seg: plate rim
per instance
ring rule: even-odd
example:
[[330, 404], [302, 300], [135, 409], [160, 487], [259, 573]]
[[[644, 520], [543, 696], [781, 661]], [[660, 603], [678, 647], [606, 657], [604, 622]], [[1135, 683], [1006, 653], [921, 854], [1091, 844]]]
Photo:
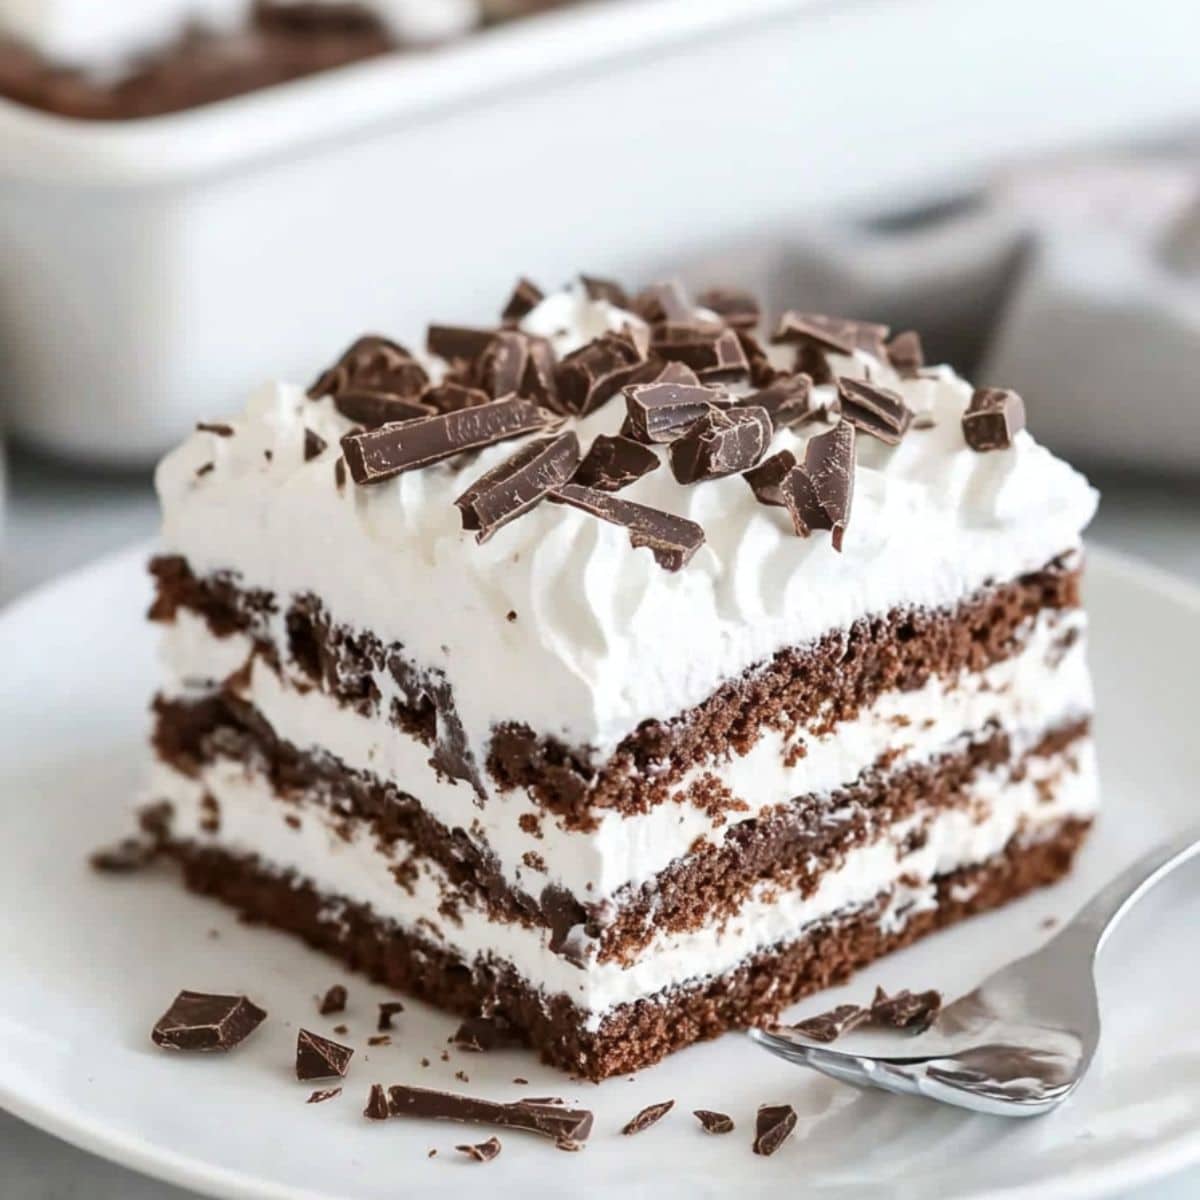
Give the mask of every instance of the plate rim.
[[[24, 1095], [17, 1079], [7, 1077], [5, 1061], [0, 1057], [0, 1108], [18, 1119], [74, 1147], [152, 1179], [225, 1200], [329, 1200], [328, 1194], [280, 1183], [176, 1151], [75, 1110], [67, 1111]], [[1200, 1163], [1200, 1127], [1165, 1143], [1135, 1149], [1118, 1162], [1065, 1179], [1045, 1180], [1015, 1187], [990, 1188], [971, 1194], [973, 1200], [1094, 1200], [1165, 1179]], [[1200, 586], [1129, 553], [1085, 541], [1086, 563], [1102, 563], [1103, 569], [1200, 615]], [[111, 552], [37, 585], [0, 608], [0, 631], [13, 619], [41, 604], [51, 594], [149, 555], [158, 539], [146, 539]]]

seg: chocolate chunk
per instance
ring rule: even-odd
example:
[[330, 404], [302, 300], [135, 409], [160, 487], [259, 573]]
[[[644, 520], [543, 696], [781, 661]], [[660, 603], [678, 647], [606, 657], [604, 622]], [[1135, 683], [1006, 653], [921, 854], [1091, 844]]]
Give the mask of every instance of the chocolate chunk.
[[433, 407], [414, 398], [401, 396], [390, 392], [355, 388], [348, 388], [336, 394], [333, 401], [335, 407], [342, 415], [366, 428], [374, 428], [386, 423], [409, 420], [430, 415], [436, 411]]
[[745, 328], [737, 328], [736, 332], [745, 355], [749, 363], [750, 381], [755, 388], [765, 388], [778, 379], [794, 373], [780, 370], [773, 365], [766, 351], [755, 335]]
[[639, 1133], [655, 1124], [674, 1107], [675, 1101], [672, 1099], [647, 1106], [634, 1116], [622, 1129], [621, 1133], [627, 1136]]
[[933, 989], [918, 993], [905, 989], [889, 997], [881, 988], [877, 988], [870, 1010], [870, 1018], [873, 1024], [922, 1033], [932, 1025], [940, 1010], [942, 1001], [940, 993]]
[[297, 1040], [295, 1067], [297, 1079], [304, 1081], [345, 1076], [354, 1052], [352, 1048], [344, 1046], [304, 1029], [299, 1029]]
[[752, 328], [757, 325], [761, 317], [761, 310], [757, 298], [751, 293], [742, 290], [722, 288], [712, 288], [701, 293], [697, 298], [698, 305], [715, 313], [729, 325], [739, 328]]
[[823, 1013], [796, 1023], [791, 1029], [814, 1041], [829, 1043], [867, 1021], [870, 1016], [870, 1010], [851, 1004], [845, 1004]]
[[352, 477], [358, 485], [375, 484], [408, 470], [424, 467], [455, 455], [529, 433], [541, 432], [553, 424], [553, 415], [532, 402], [517, 398], [509, 398], [484, 405], [345, 435], [340, 443]]
[[835, 429], [810, 439], [806, 447], [804, 464], [795, 468], [781, 481], [779, 488], [799, 536], [806, 537], [818, 529], [832, 531], [834, 549], [841, 550], [853, 500], [855, 455], [855, 430], [848, 421], [843, 420]]
[[605, 492], [616, 492], [661, 466], [658, 456], [647, 446], [623, 436], [597, 435], [572, 478], [573, 482]]
[[435, 413], [446, 413], [489, 403], [491, 398], [485, 390], [448, 381], [426, 390], [420, 397], [420, 402]]
[[817, 314], [788, 311], [782, 316], [772, 339], [774, 343], [796, 343], [812, 345], [822, 350], [849, 356], [860, 350], [886, 362], [885, 340], [889, 332], [888, 326], [850, 319]]
[[406, 1116], [447, 1120], [521, 1130], [557, 1140], [563, 1138], [581, 1142], [586, 1140], [592, 1129], [593, 1115], [590, 1111], [570, 1109], [523, 1100], [516, 1103], [503, 1103], [403, 1085], [395, 1085], [388, 1089], [390, 1115], [402, 1117]]
[[575, 432], [565, 432], [556, 437], [529, 441], [508, 459], [477, 479], [454, 501], [462, 515], [463, 529], [476, 532], [476, 542], [484, 542], [507, 523], [531, 509], [551, 492], [571, 479], [580, 461], [580, 446]]
[[385, 392], [401, 396], [416, 397], [428, 383], [428, 375], [405, 347], [388, 339], [373, 334], [358, 339], [346, 350], [336, 364], [324, 372], [308, 390], [309, 397], [315, 399], [328, 395], [335, 396], [350, 388]]
[[561, 955], [578, 967], [584, 963], [583, 942], [586, 932], [587, 912], [570, 891], [555, 884], [549, 884], [542, 890], [539, 900], [542, 915], [550, 931], [549, 949], [553, 953]]
[[559, 412], [564, 412], [558, 398], [558, 384], [556, 376], [556, 360], [552, 346], [547, 339], [525, 336], [528, 355], [524, 374], [519, 390], [521, 394]]
[[377, 1030], [382, 1033], [393, 1029], [393, 1020], [394, 1016], [404, 1011], [404, 1003], [397, 1001], [390, 1001], [386, 1002], [380, 1002], [378, 1006], [379, 1012], [377, 1023]]
[[695, 1110], [693, 1114], [699, 1121], [706, 1132], [716, 1135], [728, 1133], [734, 1130], [734, 1122], [727, 1114], [710, 1110]]
[[493, 399], [521, 393], [529, 360], [529, 339], [519, 332], [508, 330], [494, 334], [481, 353], [476, 364], [475, 373], [480, 385]]
[[345, 1011], [347, 1000], [347, 990], [343, 985], [335, 984], [329, 988], [319, 1002], [318, 1009], [320, 1015], [330, 1015], [339, 1014]]
[[501, 1151], [501, 1144], [498, 1138], [493, 1136], [483, 1143], [456, 1145], [456, 1150], [467, 1155], [477, 1162], [488, 1162], [497, 1157]]
[[150, 865], [156, 858], [159, 852], [159, 842], [148, 838], [128, 837], [112, 846], [98, 849], [89, 856], [89, 863], [93, 869], [102, 873], [120, 874], [133, 873]]
[[496, 334], [495, 330], [482, 328], [442, 325], [433, 324], [428, 327], [426, 345], [428, 352], [451, 362], [473, 362], [483, 354]]
[[841, 376], [837, 381], [842, 416], [858, 429], [871, 435], [889, 445], [897, 445], [911, 426], [913, 413], [899, 393], [864, 380]]
[[694, 370], [703, 382], [726, 382], [743, 380], [749, 377], [750, 365], [736, 331], [728, 328], [723, 328], [711, 334], [701, 333], [679, 340], [668, 339], [660, 340], [657, 335], [650, 345], [653, 355], [672, 361], [681, 362]]
[[569, 482], [556, 491], [551, 498], [580, 509], [598, 518], [626, 528], [634, 548], [649, 547], [657, 563], [668, 571], [678, 570], [687, 563], [704, 542], [704, 534], [701, 527], [693, 521]]
[[198, 431], [208, 432], [221, 437], [230, 437], [234, 436], [234, 430], [230, 425], [223, 423], [214, 423], [202, 422], [195, 425]]
[[728, 410], [711, 409], [670, 445], [669, 454], [673, 474], [678, 483], [691, 484], [722, 477], [751, 469], [759, 462], [769, 446], [773, 431], [770, 417], [763, 407], [736, 407]]
[[792, 451], [784, 449], [763, 460], [759, 465], [743, 474], [760, 503], [775, 506], [787, 506], [781, 487], [783, 481], [796, 465], [796, 459]]
[[803, 373], [793, 375], [780, 375], [768, 385], [738, 401], [738, 406], [756, 406], [766, 409], [776, 429], [794, 427], [819, 419], [828, 419], [832, 412], [828, 405], [815, 403], [811, 376]]
[[1015, 392], [1008, 389], [985, 388], [975, 390], [962, 422], [964, 435], [968, 445], [979, 452], [1010, 448], [1016, 434], [1025, 427], [1026, 417], [1023, 399]]
[[794, 1129], [797, 1122], [797, 1114], [791, 1105], [771, 1105], [759, 1107], [756, 1120], [756, 1134], [753, 1146], [754, 1153], [764, 1156], [769, 1156], [776, 1152]]
[[904, 331], [892, 338], [886, 345], [888, 359], [893, 367], [902, 378], [917, 378], [925, 363], [922, 342], [916, 331]]
[[559, 404], [564, 411], [583, 416], [594, 411], [628, 384], [645, 357], [633, 340], [625, 334], [606, 333], [568, 355], [558, 365], [555, 376]]
[[581, 274], [579, 278], [589, 299], [593, 301], [604, 301], [620, 309], [628, 309], [630, 305], [629, 297], [621, 285], [611, 280]]
[[196, 478], [202, 478], [212, 472], [215, 468], [215, 462], [209, 462], [197, 468], [194, 474]]
[[696, 311], [679, 281], [652, 284], [643, 290], [633, 299], [632, 306], [634, 312], [652, 325], [664, 322], [692, 322]]
[[390, 1115], [390, 1111], [386, 1093], [384, 1087], [380, 1084], [371, 1084], [368, 1101], [364, 1111], [364, 1116], [371, 1120], [386, 1120]]
[[728, 406], [728, 394], [717, 388], [661, 380], [654, 383], [630, 386], [625, 393], [630, 438], [646, 444], [668, 443], [674, 440], [715, 406]]
[[522, 276], [517, 282], [501, 313], [501, 320], [507, 324], [516, 324], [545, 298], [545, 294], [538, 286], [526, 278]]
[[310, 429], [305, 428], [304, 437], [304, 461], [310, 461], [317, 457], [325, 450], [328, 442]]
[[268, 1015], [244, 996], [216, 995], [183, 990], [155, 1025], [151, 1034], [152, 1041], [163, 1048], [188, 1051], [229, 1051], [248, 1037]]
[[306, 1102], [308, 1104], [320, 1103], [336, 1097], [341, 1094], [343, 1089], [340, 1086], [335, 1088], [315, 1091], [311, 1093]]
[[517, 1044], [519, 1039], [511, 1025], [499, 1016], [477, 1016], [465, 1019], [456, 1031], [451, 1040], [457, 1048], [470, 1052], [484, 1052], [503, 1046]]

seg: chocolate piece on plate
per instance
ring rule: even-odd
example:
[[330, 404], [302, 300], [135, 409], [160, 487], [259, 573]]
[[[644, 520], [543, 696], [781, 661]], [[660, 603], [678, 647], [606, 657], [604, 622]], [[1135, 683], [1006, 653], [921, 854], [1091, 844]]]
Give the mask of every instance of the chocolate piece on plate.
[[867, 1021], [871, 1015], [870, 1010], [857, 1005], [846, 1004], [791, 1025], [791, 1029], [814, 1041], [829, 1043]]
[[409, 420], [433, 414], [436, 410], [430, 405], [413, 397], [407, 397], [384, 391], [354, 388], [347, 388], [334, 396], [333, 401], [335, 407], [343, 416], [367, 428], [373, 428], [386, 423]]
[[660, 1120], [674, 1107], [675, 1101], [673, 1099], [649, 1105], [638, 1112], [620, 1131], [626, 1136], [639, 1133], [655, 1124]]
[[525, 276], [518, 279], [501, 313], [501, 320], [506, 324], [516, 324], [544, 299], [545, 293]]
[[488, 1162], [496, 1158], [500, 1153], [502, 1148], [499, 1139], [493, 1136], [483, 1143], [475, 1144], [461, 1144], [454, 1148], [478, 1162]]
[[1026, 417], [1023, 399], [1010, 389], [984, 388], [975, 390], [962, 422], [965, 439], [972, 449], [981, 452], [1010, 448], [1016, 434], [1025, 427]]
[[378, 1032], [386, 1032], [393, 1029], [393, 1017], [404, 1011], [404, 1004], [399, 1001], [379, 1002], [378, 1008], [379, 1012], [377, 1026]]
[[463, 529], [476, 532], [476, 540], [482, 543], [507, 523], [526, 512], [571, 478], [580, 462], [580, 446], [575, 432], [566, 432], [554, 437], [529, 441], [509, 458], [476, 480], [454, 501], [462, 515]]
[[625, 392], [628, 421], [628, 436], [645, 444], [670, 443], [698, 420], [712, 407], [728, 406], [731, 398], [723, 390], [698, 384], [678, 383], [660, 379], [654, 383], [631, 386]]
[[838, 391], [843, 419], [850, 421], [855, 427], [890, 445], [898, 444], [910, 427], [913, 417], [912, 411], [899, 393], [866, 380], [841, 376], [838, 380]]
[[889, 997], [881, 988], [877, 988], [869, 1013], [872, 1023], [893, 1028], [911, 1030], [917, 1033], [923, 1032], [934, 1022], [940, 1010], [942, 1001], [940, 993], [933, 989], [918, 993], [904, 989]]
[[524, 1100], [514, 1103], [504, 1103], [404, 1085], [394, 1085], [388, 1089], [390, 1114], [395, 1117], [407, 1116], [447, 1120], [521, 1130], [557, 1140], [563, 1138], [582, 1142], [590, 1135], [594, 1116], [590, 1111], [571, 1109]]
[[268, 1015], [244, 996], [210, 994], [182, 990], [154, 1027], [150, 1036], [155, 1044], [167, 1049], [187, 1051], [227, 1051], [242, 1043], [262, 1022]]
[[543, 431], [554, 423], [553, 414], [528, 400], [512, 397], [487, 404], [345, 435], [340, 443], [352, 478], [361, 486], [375, 484], [408, 470], [424, 467], [455, 455], [526, 434]]
[[304, 1029], [299, 1029], [297, 1039], [295, 1067], [297, 1079], [304, 1081], [345, 1076], [354, 1050]]
[[902, 378], [910, 379], [918, 377], [925, 363], [923, 348], [919, 334], [914, 331], [904, 331], [894, 336], [886, 345], [888, 359], [893, 367]]
[[773, 432], [771, 419], [766, 410], [760, 407], [735, 407], [727, 410], [711, 409], [670, 444], [669, 455], [673, 474], [678, 483], [691, 484], [711, 480], [751, 469], [759, 462], [769, 446]]
[[306, 1102], [308, 1104], [320, 1103], [336, 1097], [341, 1094], [343, 1089], [340, 1086], [335, 1088], [313, 1091], [309, 1096]]
[[304, 461], [310, 461], [317, 457], [325, 450], [328, 442], [310, 429], [305, 428], [304, 435]]
[[647, 446], [624, 436], [597, 435], [572, 478], [573, 482], [605, 492], [619, 491], [660, 466], [660, 458]]
[[509, 1023], [499, 1017], [476, 1016], [465, 1019], [456, 1031], [451, 1040], [457, 1048], [470, 1052], [483, 1052], [504, 1046], [516, 1044], [519, 1040]]
[[704, 534], [701, 527], [693, 521], [644, 505], [632, 502], [570, 482], [551, 495], [553, 500], [573, 506], [598, 518], [628, 529], [633, 548], [649, 547], [657, 563], [669, 572], [679, 570], [687, 563], [704, 542]]
[[344, 985], [336, 984], [328, 988], [318, 1005], [319, 1015], [332, 1015], [341, 1013], [345, 1011], [347, 1000], [347, 990]]
[[759, 1108], [756, 1119], [756, 1132], [753, 1148], [754, 1153], [763, 1156], [769, 1156], [776, 1152], [794, 1129], [797, 1122], [797, 1114], [791, 1105], [764, 1105]]
[[695, 1110], [693, 1114], [698, 1120], [706, 1132], [716, 1135], [728, 1133], [734, 1130], [734, 1122], [727, 1114], [711, 1110]]
[[757, 297], [752, 293], [738, 289], [722, 288], [709, 288], [697, 297], [697, 305], [715, 313], [728, 324], [737, 328], [752, 328], [757, 325], [761, 317], [761, 310]]
[[367, 1104], [364, 1110], [364, 1116], [371, 1120], [387, 1120], [390, 1116], [390, 1110], [385, 1089], [381, 1084], [376, 1083], [371, 1085]]

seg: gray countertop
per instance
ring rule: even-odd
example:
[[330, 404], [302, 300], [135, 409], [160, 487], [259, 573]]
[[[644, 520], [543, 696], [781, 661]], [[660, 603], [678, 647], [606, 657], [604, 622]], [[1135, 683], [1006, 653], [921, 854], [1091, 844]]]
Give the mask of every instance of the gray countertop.
[[[74, 471], [21, 454], [10, 461], [8, 511], [0, 563], [0, 603], [8, 603], [30, 589], [96, 557], [152, 535], [157, 519], [148, 476], [120, 476]], [[1159, 567], [1200, 583], [1200, 481], [1186, 483], [1099, 472], [1093, 475], [1106, 497], [1092, 534], [1095, 542], [1143, 558]], [[151, 1181], [89, 1155], [0, 1113], [0, 1196], [10, 1200], [181, 1200], [190, 1193]], [[1123, 1200], [1187, 1200], [1200, 1194], [1200, 1169], [1127, 1195]]]

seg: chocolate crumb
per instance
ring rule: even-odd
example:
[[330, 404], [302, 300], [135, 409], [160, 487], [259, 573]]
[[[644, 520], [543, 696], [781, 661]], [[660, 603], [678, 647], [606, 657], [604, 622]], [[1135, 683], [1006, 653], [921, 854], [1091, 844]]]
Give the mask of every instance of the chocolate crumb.
[[727, 1114], [710, 1110], [694, 1110], [693, 1114], [698, 1120], [706, 1132], [716, 1135], [728, 1133], [734, 1130], [734, 1122]]
[[382, 1032], [393, 1030], [393, 1017], [404, 1011], [404, 1004], [399, 1001], [386, 1001], [378, 1004], [379, 1013], [377, 1023], [377, 1031]]
[[344, 1035], [348, 1034], [349, 1030], [348, 1026], [344, 1024], [335, 1025], [332, 1031], [340, 1035]]
[[516, 621], [519, 618], [515, 610], [509, 610], [506, 615], [506, 620], [511, 623]]
[[499, 1139], [493, 1136], [483, 1143], [475, 1144], [465, 1144], [457, 1145], [455, 1149], [478, 1162], [487, 1162], [493, 1160], [501, 1153], [501, 1144]]
[[244, 996], [209, 994], [183, 990], [177, 996], [170, 1007], [156, 1023], [151, 1034], [152, 1042], [166, 1049], [189, 1051], [227, 1051], [242, 1043], [265, 1019], [267, 1014]]
[[230, 437], [234, 436], [234, 429], [229, 425], [225, 423], [216, 423], [200, 422], [195, 426], [198, 431], [208, 432], [221, 437]]
[[437, 1156], [438, 1152], [436, 1148], [431, 1148], [427, 1153], [427, 1158], [431, 1159]]
[[514, 1077], [513, 1083], [519, 1085], [528, 1085], [528, 1080], [522, 1077]]
[[336, 984], [329, 988], [319, 1002], [318, 1009], [320, 1015], [332, 1015], [341, 1013], [345, 1011], [347, 1000], [347, 990], [344, 985]]
[[196, 469], [195, 474], [195, 478], [201, 478], [212, 472], [215, 468], [215, 463], [209, 462]]
[[344, 489], [346, 480], [347, 470], [344, 457], [339, 456], [334, 465], [335, 488], [340, 492]]
[[881, 988], [877, 988], [870, 1009], [870, 1018], [873, 1024], [921, 1033], [932, 1025], [940, 1011], [942, 1000], [940, 993], [933, 989], [918, 993], [904, 989], [889, 997]]
[[674, 1107], [675, 1101], [672, 1099], [647, 1106], [634, 1116], [622, 1129], [621, 1133], [627, 1136], [639, 1133], [652, 1126], [660, 1120]]
[[825, 1043], [831, 1043], [839, 1037], [867, 1021], [871, 1016], [871, 1011], [854, 1004], [846, 1004], [799, 1022], [789, 1028], [814, 1041]]
[[341, 1094], [343, 1089], [339, 1087], [329, 1089], [313, 1091], [309, 1096], [306, 1102], [308, 1104], [321, 1103], [336, 1097]]
[[462, 1069], [455, 1071], [455, 1078], [465, 1083], [469, 1083], [470, 1081], [468, 1075]]
[[797, 1122], [797, 1114], [791, 1105], [764, 1105], [759, 1108], [756, 1120], [756, 1134], [753, 1145], [753, 1153], [766, 1157], [773, 1155], [793, 1131]]
[[344, 1077], [354, 1052], [352, 1048], [344, 1046], [302, 1028], [298, 1031], [295, 1066], [297, 1078], [303, 1081], [334, 1077]]
[[369, 1046], [375, 1047], [388, 1046], [392, 1044], [391, 1036], [387, 1034], [376, 1034], [368, 1037], [367, 1042]]
[[145, 868], [155, 861], [159, 851], [159, 845], [153, 840], [132, 836], [123, 839], [114, 845], [98, 849], [91, 854], [88, 860], [91, 867], [100, 873], [123, 874], [135, 872]]

